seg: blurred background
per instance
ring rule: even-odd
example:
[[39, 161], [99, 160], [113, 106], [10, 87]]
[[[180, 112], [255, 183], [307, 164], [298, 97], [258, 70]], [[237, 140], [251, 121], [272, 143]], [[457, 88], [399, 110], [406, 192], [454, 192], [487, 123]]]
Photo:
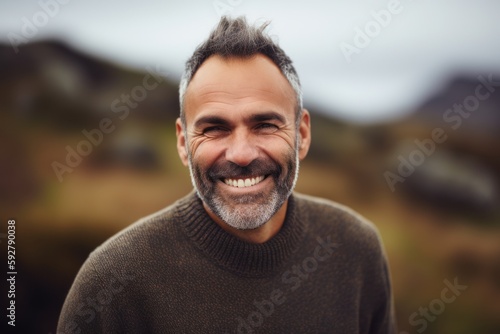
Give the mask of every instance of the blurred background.
[[[500, 24], [500, 2], [492, 0], [420, 1], [265, 1], [261, 0], [133, 1], [24, 0], [0, 2], [0, 204], [2, 261], [6, 261], [7, 219], [16, 219], [17, 281], [16, 293], [17, 333], [55, 333], [58, 314], [77, 271], [91, 251], [109, 237], [141, 217], [165, 207], [192, 189], [187, 168], [183, 167], [176, 153], [174, 121], [178, 114], [177, 86], [185, 61], [222, 15], [246, 15], [250, 22], [272, 21], [268, 30], [295, 62], [304, 90], [305, 107], [312, 113], [313, 140], [310, 154], [302, 164], [297, 191], [332, 199], [354, 208], [376, 224], [381, 233], [389, 258], [399, 330], [409, 333], [449, 334], [500, 334]], [[452, 303], [439, 303], [446, 280], [468, 286]], [[420, 312], [423, 308], [431, 309], [427, 320]]]

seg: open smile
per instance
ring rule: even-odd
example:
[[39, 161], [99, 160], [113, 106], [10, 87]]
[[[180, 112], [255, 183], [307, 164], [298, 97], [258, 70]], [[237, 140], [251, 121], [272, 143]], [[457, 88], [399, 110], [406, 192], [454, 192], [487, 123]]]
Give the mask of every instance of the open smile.
[[264, 176], [259, 176], [248, 178], [229, 178], [221, 179], [224, 183], [230, 186], [237, 188], [242, 188], [251, 187], [256, 185], [263, 181], [267, 176], [268, 175], [262, 175]]

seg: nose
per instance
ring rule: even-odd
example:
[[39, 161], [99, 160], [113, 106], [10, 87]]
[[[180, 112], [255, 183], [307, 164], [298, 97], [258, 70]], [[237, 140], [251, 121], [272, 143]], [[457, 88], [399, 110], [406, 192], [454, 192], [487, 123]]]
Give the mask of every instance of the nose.
[[251, 136], [245, 131], [234, 131], [230, 138], [227, 150], [226, 151], [226, 160], [230, 161], [242, 167], [249, 165], [253, 161], [258, 157], [258, 149], [255, 144], [255, 140], [252, 140]]

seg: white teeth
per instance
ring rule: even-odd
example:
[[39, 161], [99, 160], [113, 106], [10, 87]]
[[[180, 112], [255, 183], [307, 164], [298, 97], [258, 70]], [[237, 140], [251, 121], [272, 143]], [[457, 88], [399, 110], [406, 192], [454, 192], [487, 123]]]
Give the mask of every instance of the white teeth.
[[259, 177], [243, 179], [224, 179], [224, 183], [225, 183], [230, 186], [241, 188], [246, 187], [250, 187], [259, 183], [264, 179], [264, 176], [259, 176]]

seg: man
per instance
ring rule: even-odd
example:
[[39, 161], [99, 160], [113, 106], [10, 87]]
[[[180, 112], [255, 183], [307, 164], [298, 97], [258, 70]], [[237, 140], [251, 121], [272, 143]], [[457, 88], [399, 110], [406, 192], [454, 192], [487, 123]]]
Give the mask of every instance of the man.
[[92, 253], [80, 271], [64, 304], [58, 327], [58, 333], [385, 333], [394, 333], [390, 282], [384, 253], [375, 228], [352, 211], [330, 201], [292, 193], [298, 175], [299, 161], [306, 156], [310, 143], [310, 114], [303, 108], [299, 79], [290, 59], [263, 31], [265, 27], [256, 28], [248, 26], [244, 18], [230, 19], [224, 17], [208, 39], [198, 47], [188, 62], [180, 86], [181, 113], [176, 123], [178, 152], [183, 163], [189, 168], [195, 191], [167, 208], [134, 224], [109, 240]]

